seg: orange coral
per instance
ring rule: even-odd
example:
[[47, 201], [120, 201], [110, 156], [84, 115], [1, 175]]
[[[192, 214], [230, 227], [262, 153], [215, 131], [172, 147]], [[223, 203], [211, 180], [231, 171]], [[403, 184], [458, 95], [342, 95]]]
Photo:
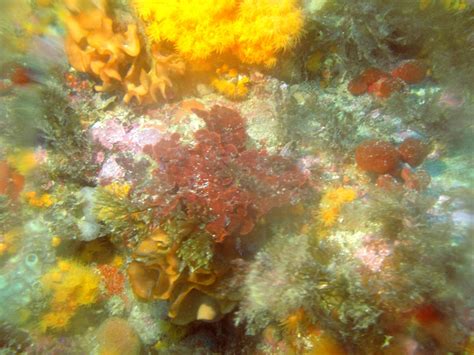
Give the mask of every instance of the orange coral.
[[343, 206], [347, 203], [351, 202], [357, 198], [357, 192], [353, 189], [349, 187], [339, 187], [337, 188], [331, 188], [326, 191], [321, 200], [319, 209], [317, 215], [320, 219], [324, 227], [330, 227], [334, 226], [340, 213]]
[[25, 197], [27, 201], [30, 205], [35, 207], [46, 208], [51, 206], [55, 202], [53, 197], [49, 194], [45, 193], [38, 196], [36, 192], [34, 191], [30, 191], [25, 193]]
[[240, 99], [244, 97], [248, 94], [248, 85], [250, 81], [249, 77], [245, 75], [239, 75], [235, 69], [230, 69], [225, 65], [221, 67], [215, 72], [219, 75], [211, 81], [211, 85], [220, 93], [232, 99]]
[[41, 282], [45, 291], [52, 294], [50, 306], [50, 311], [43, 316], [40, 322], [40, 327], [43, 332], [49, 329], [60, 330], [65, 329], [69, 324], [70, 320], [81, 306], [89, 305], [96, 302], [99, 292], [100, 277], [92, 269], [74, 261], [68, 260], [62, 260], [57, 263], [57, 266], [48, 271], [42, 278]]
[[0, 234], [0, 257], [6, 254], [12, 255], [16, 253], [18, 250], [20, 244], [21, 236], [21, 230], [17, 229], [13, 229], [3, 234]]
[[305, 312], [303, 308], [298, 308], [295, 312], [291, 313], [288, 317], [281, 322], [281, 324], [285, 331], [285, 333], [292, 336], [297, 334], [302, 326], [307, 323], [306, 322], [306, 316]]
[[295, 0], [260, 0], [256, 1], [248, 0], [195, 0], [183, 1], [173, 0], [165, 1], [133, 0], [138, 15], [145, 21], [147, 34], [154, 43], [160, 44], [165, 42], [172, 43], [180, 55], [191, 62], [212, 60], [216, 56], [231, 54], [238, 58], [241, 62], [248, 64], [262, 64], [269, 67], [275, 65], [277, 54], [281, 51], [292, 47], [300, 35], [303, 24], [303, 15]]
[[212, 321], [220, 319], [222, 315], [231, 311], [235, 304], [234, 301], [217, 297], [215, 290], [219, 281], [229, 269], [221, 265], [214, 265], [213, 270], [198, 269], [192, 272], [186, 269], [181, 271], [177, 255], [178, 243], [172, 243], [168, 235], [159, 229], [140, 243], [134, 253], [135, 260], [129, 265], [128, 272], [132, 288], [136, 296], [145, 300], [163, 299], [171, 302], [168, 314], [175, 324], [186, 324], [195, 320], [201, 320]]
[[289, 348], [293, 350], [294, 353], [310, 355], [328, 354], [333, 355], [341, 355], [346, 354], [346, 352], [342, 345], [329, 333], [313, 324], [303, 309], [299, 308], [288, 316], [281, 324], [284, 328], [284, 339]]
[[172, 86], [171, 76], [175, 74], [180, 75], [184, 74], [184, 63], [175, 55], [163, 56], [157, 48], [153, 49], [151, 57], [147, 55], [140, 41], [136, 24], [127, 24], [125, 30], [119, 31], [114, 30], [118, 25], [106, 13], [102, 8], [91, 8], [76, 13], [70, 12], [65, 19], [68, 35], [66, 39], [65, 48], [71, 65], [78, 71], [90, 73], [100, 80], [101, 84], [95, 86], [96, 91], [109, 91], [121, 86], [127, 92], [123, 100], [128, 103], [133, 97], [140, 103], [157, 102], [161, 97], [167, 98], [166, 90]]
[[8, 196], [11, 200], [16, 200], [24, 186], [25, 180], [24, 176], [16, 172], [16, 170], [11, 168], [11, 166], [5, 161], [0, 161], [0, 195], [4, 195]]

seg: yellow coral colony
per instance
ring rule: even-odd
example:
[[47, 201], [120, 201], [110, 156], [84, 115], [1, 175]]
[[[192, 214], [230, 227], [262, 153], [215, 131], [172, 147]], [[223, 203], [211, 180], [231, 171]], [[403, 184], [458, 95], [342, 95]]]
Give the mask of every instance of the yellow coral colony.
[[250, 81], [249, 77], [245, 75], [241, 75], [234, 69], [229, 69], [227, 65], [223, 65], [223, 66], [217, 69], [215, 74], [219, 75], [211, 81], [211, 85], [220, 93], [226, 96], [231, 99], [239, 99], [243, 98], [247, 95], [248, 91], [248, 85]]
[[53, 330], [64, 330], [69, 324], [70, 320], [81, 306], [91, 305], [96, 302], [99, 292], [100, 276], [90, 268], [72, 260], [61, 260], [48, 272], [44, 275], [41, 280], [44, 290], [52, 295], [49, 310], [42, 318], [40, 322], [40, 328], [42, 331]]
[[437, 6], [441, 5], [445, 10], [452, 11], [460, 11], [465, 10], [468, 6], [468, 0], [420, 0], [419, 2], [419, 6], [421, 10], [425, 10], [433, 6]]
[[53, 197], [49, 194], [45, 193], [39, 196], [37, 194], [35, 191], [30, 191], [25, 193], [25, 198], [29, 205], [34, 206], [32, 207], [46, 208], [52, 206], [55, 202]]
[[27, 175], [31, 173], [34, 169], [36, 167], [37, 163], [34, 150], [29, 149], [21, 149], [7, 156], [8, 164], [14, 168], [22, 175]]
[[140, 18], [144, 20], [147, 34], [154, 43], [172, 43], [178, 53], [187, 61], [204, 61], [212, 59], [216, 56], [228, 54], [234, 55], [242, 62], [248, 64], [262, 64], [271, 68], [276, 62], [276, 56], [280, 51], [291, 48], [296, 42], [301, 32], [303, 21], [302, 11], [298, 8], [295, 0], [191, 0], [187, 1], [173, 0], [134, 0], [133, 3]]
[[323, 196], [321, 200], [319, 209], [317, 214], [323, 226], [328, 228], [334, 226], [336, 222], [340, 212], [344, 204], [351, 202], [357, 197], [357, 193], [354, 189], [345, 187], [340, 187], [336, 188], [331, 188], [326, 191]]

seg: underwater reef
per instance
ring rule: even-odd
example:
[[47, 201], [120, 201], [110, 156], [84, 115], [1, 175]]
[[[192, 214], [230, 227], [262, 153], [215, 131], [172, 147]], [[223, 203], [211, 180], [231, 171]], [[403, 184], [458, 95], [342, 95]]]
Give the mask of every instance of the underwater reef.
[[166, 354], [463, 355], [474, 354], [474, 3], [469, 0], [168, 0], [5, 0], [0, 3], [0, 304], [0, 354], [70, 354], [125, 355]]

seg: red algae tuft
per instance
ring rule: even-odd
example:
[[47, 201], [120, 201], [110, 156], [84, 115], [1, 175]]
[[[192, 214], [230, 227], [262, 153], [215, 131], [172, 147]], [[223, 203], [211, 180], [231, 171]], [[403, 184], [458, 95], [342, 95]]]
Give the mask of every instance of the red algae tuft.
[[399, 154], [396, 148], [391, 143], [377, 140], [368, 140], [363, 142], [356, 148], [355, 159], [358, 167], [365, 171], [381, 174], [389, 173], [395, 170], [399, 163]]

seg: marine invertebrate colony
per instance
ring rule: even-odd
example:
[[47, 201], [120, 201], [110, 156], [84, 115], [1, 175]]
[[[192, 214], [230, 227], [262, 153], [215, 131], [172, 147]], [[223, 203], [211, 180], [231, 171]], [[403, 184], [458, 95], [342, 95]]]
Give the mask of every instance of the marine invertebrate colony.
[[177, 254], [181, 246], [179, 242], [173, 241], [171, 237], [159, 229], [139, 244], [134, 253], [135, 260], [128, 266], [128, 273], [133, 290], [140, 299], [148, 301], [158, 299], [168, 300], [170, 304], [168, 315], [176, 324], [187, 324], [196, 320], [216, 321], [234, 308], [236, 300], [220, 295], [219, 289], [231, 273], [230, 264], [212, 262], [205, 267], [194, 269], [180, 267], [182, 261]]
[[348, 203], [356, 199], [357, 193], [354, 189], [347, 187], [341, 187], [337, 188], [331, 188], [326, 191], [323, 196], [320, 202], [320, 206], [318, 211], [318, 215], [321, 220], [324, 227], [331, 227], [335, 224], [343, 206]]
[[178, 0], [164, 1], [134, 0], [133, 3], [139, 15], [145, 22], [148, 36], [155, 43], [169, 42], [173, 45], [179, 55], [189, 61], [202, 61], [212, 59], [216, 55], [232, 54], [245, 64], [261, 64], [272, 67], [276, 62], [276, 55], [281, 51], [292, 47], [300, 35], [303, 24], [303, 15], [295, 0], [281, 0], [275, 1], [265, 0], [251, 1], [247, 0], [227, 1], [201, 1], [195, 0], [184, 2]]
[[175, 75], [182, 75], [184, 71], [184, 63], [174, 55], [162, 55], [156, 45], [151, 52], [151, 58], [144, 51], [144, 46], [139, 36], [136, 24], [132, 23], [127, 24], [126, 30], [119, 32], [113, 28], [118, 25], [106, 13], [106, 8], [93, 8], [76, 13], [69, 13], [65, 20], [68, 30], [68, 35], [66, 39], [66, 50], [71, 65], [79, 71], [91, 73], [101, 81], [101, 85], [96, 85], [95, 89], [99, 91], [108, 91], [122, 86], [126, 92], [123, 100], [128, 104], [134, 97], [139, 104], [155, 102], [162, 98], [167, 98], [169, 94], [168, 90], [173, 86], [170, 76]]
[[74, 261], [66, 260], [60, 260], [58, 264], [42, 277], [42, 284], [46, 292], [51, 293], [52, 297], [49, 311], [43, 315], [40, 324], [40, 328], [43, 332], [49, 329], [58, 330], [62, 330], [68, 327], [70, 321], [80, 307], [90, 305], [96, 302], [99, 292], [100, 277], [90, 268]]

